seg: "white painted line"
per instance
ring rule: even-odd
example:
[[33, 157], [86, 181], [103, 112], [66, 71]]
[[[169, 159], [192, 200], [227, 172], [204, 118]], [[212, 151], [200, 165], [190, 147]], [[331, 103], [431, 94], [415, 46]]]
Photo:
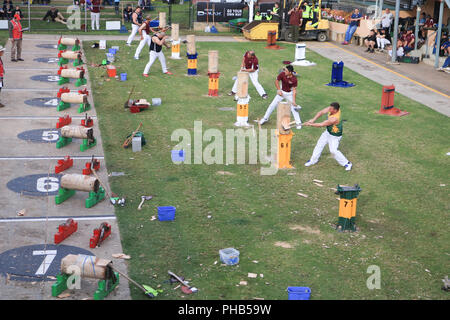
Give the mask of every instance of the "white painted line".
[[[2, 91], [25, 91], [38, 92], [42, 91], [53, 92], [58, 92], [59, 88], [55, 88], [57, 87], [53, 88], [44, 88], [40, 89], [32, 88], [2, 88]], [[77, 89], [71, 89], [71, 92], [76, 92], [79, 90]]]
[[[59, 116], [0, 116], [0, 120], [58, 120], [59, 118]], [[71, 116], [72, 119], [85, 119], [85, 116]], [[96, 119], [97, 117], [98, 116], [91, 115], [90, 118]]]
[[[46, 156], [26, 156], [22, 157], [0, 157], [0, 161], [21, 160], [55, 160], [64, 159], [64, 156], [54, 156], [50, 157]], [[91, 160], [93, 156], [71, 156], [72, 159], [77, 160]], [[97, 159], [103, 160], [105, 156], [95, 156], [94, 154], [94, 158]]]
[[32, 218], [34, 217], [20, 218], [8, 218], [0, 219], [0, 223], [21, 222], [37, 222], [56, 221], [67, 221], [67, 219], [71, 218], [75, 220], [76, 221], [83, 221], [104, 220], [116, 220], [116, 216], [112, 215], [102, 215], [98, 216], [90, 216], [68, 217], [48, 217], [48, 219], [45, 217], [40, 217]]

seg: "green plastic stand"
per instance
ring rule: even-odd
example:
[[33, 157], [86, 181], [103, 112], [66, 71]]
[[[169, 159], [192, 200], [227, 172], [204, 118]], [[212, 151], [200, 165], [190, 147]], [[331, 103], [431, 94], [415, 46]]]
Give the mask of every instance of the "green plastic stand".
[[78, 109], [78, 113], [82, 113], [91, 109], [91, 107], [89, 103], [84, 104], [82, 103]]
[[72, 142], [72, 138], [69, 138], [61, 136], [58, 140], [56, 144], [56, 148], [58, 149], [63, 147], [71, 143]]
[[116, 271], [114, 273], [116, 277], [116, 282], [112, 282], [114, 281], [110, 279], [108, 280], [102, 280], [98, 282], [98, 288], [94, 294], [94, 300], [102, 300], [106, 297], [118, 286], [119, 282], [119, 275]]
[[95, 146], [97, 142], [95, 138], [94, 141], [95, 142], [89, 143], [88, 139], [83, 139], [83, 141], [81, 145], [80, 146], [80, 151], [84, 152], [85, 151]]
[[72, 51], [79, 51], [80, 50], [80, 46], [79, 45], [75, 45], [72, 47]]
[[92, 207], [105, 198], [105, 190], [101, 187], [100, 187], [98, 192], [90, 191], [89, 194], [89, 198], [87, 198], [85, 202], [85, 206], [86, 208], [90, 208]]
[[66, 83], [69, 83], [70, 82], [69, 78], [61, 77], [60, 78], [58, 82], [58, 85], [62, 85]]
[[76, 59], [73, 63], [73, 67], [74, 66], [76, 67], [81, 65], [85, 63], [80, 59]]
[[76, 192], [75, 190], [62, 188], [60, 187], [58, 191], [58, 195], [56, 195], [55, 200], [55, 204], [60, 204], [68, 199], [73, 196]]
[[84, 78], [80, 78], [75, 82], [75, 86], [78, 87], [82, 85], [85, 85], [87, 82], [88, 81]]
[[64, 109], [70, 108], [71, 104], [67, 102], [60, 101], [57, 107], [57, 111], [59, 111], [66, 110]]
[[67, 281], [70, 275], [64, 274], [58, 274], [56, 278], [57, 278], [56, 283], [55, 282], [52, 286], [52, 296], [55, 297], [56, 297], [62, 293], [66, 290], [67, 290]]
[[63, 58], [61, 57], [58, 63], [58, 66], [62, 66], [62, 65], [70, 63], [68, 62], [70, 61], [66, 58]]
[[59, 50], [66, 50], [67, 48], [67, 46], [62, 44], [59, 44], [58, 49]]

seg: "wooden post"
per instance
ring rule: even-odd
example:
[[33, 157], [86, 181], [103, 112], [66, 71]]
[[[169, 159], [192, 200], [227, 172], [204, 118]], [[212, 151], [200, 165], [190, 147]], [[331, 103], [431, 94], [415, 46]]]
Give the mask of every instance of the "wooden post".
[[209, 51], [208, 52], [208, 73], [218, 73], [218, 56], [219, 54], [217, 50], [211, 50]]
[[159, 12], [159, 28], [163, 28], [166, 27], [166, 12]]
[[195, 37], [195, 35], [187, 35], [186, 40], [187, 38], [187, 53], [188, 55], [192, 55], [196, 54]]
[[241, 71], [237, 73], [237, 91], [236, 95], [238, 99], [237, 102], [237, 120], [235, 126], [240, 126], [249, 127], [248, 121], [249, 99], [248, 92], [248, 88], [249, 76], [248, 72], [243, 72]]
[[179, 24], [172, 24], [171, 27], [172, 27], [171, 30], [171, 37], [173, 41], [178, 41], [179, 39]]
[[249, 76], [248, 72], [244, 72], [240, 71], [237, 74], [237, 97], [243, 99], [248, 97], [248, 86]]
[[289, 128], [291, 110], [290, 103], [286, 102], [280, 102], [277, 107], [277, 135], [278, 139], [277, 158], [277, 165], [279, 169], [285, 169], [292, 168], [292, 165], [290, 164], [291, 142], [293, 133], [290, 129], [286, 130], [283, 128], [283, 124]]
[[96, 192], [99, 190], [100, 184], [99, 180], [97, 178], [84, 175], [80, 174], [65, 174], [61, 177], [60, 184], [60, 188], [72, 190], [84, 191], [88, 192], [92, 191]]

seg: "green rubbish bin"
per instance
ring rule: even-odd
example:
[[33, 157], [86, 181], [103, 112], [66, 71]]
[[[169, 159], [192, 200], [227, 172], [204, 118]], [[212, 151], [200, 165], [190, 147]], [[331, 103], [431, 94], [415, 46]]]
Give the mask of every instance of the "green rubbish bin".
[[352, 231], [356, 231], [356, 227], [355, 223], [356, 213], [357, 199], [361, 189], [357, 183], [353, 187], [349, 186], [344, 186], [338, 185], [337, 188], [336, 194], [339, 194], [340, 198], [339, 211], [339, 215], [338, 222], [336, 228], [340, 231], [344, 231], [348, 230]]

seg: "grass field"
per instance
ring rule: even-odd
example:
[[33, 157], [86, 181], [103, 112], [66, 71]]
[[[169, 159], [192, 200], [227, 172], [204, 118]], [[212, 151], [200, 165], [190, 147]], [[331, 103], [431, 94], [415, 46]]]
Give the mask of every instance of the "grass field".
[[[141, 75], [148, 58], [146, 47], [139, 61], [132, 59], [137, 42], [130, 49], [121, 42], [111, 42], [107, 45], [121, 45], [116, 62], [118, 73], [128, 72], [128, 82], [108, 81], [105, 69], [88, 67], [109, 171], [123, 171], [127, 176], [109, 177], [112, 190], [127, 199], [127, 206], [116, 208], [124, 252], [132, 256], [129, 265], [129, 274], [139, 282], [163, 288], [160, 299], [287, 299], [287, 286], [306, 286], [312, 289], [312, 299], [447, 299], [448, 295], [440, 289], [449, 265], [449, 204], [448, 135], [450, 127], [448, 118], [399, 94], [395, 98], [395, 106], [410, 112], [408, 116], [398, 118], [375, 114], [381, 102], [381, 86], [347, 69], [343, 72], [345, 80], [356, 83], [355, 87], [346, 89], [324, 86], [329, 82], [332, 62], [312, 52], [307, 52], [308, 59], [317, 63], [316, 67], [300, 68], [298, 103], [303, 106], [301, 113], [303, 121], [312, 118], [317, 111], [335, 101], [341, 103], [344, 122], [344, 135], [339, 149], [355, 164], [351, 172], [344, 171], [325, 149], [320, 162], [312, 167], [304, 168], [323, 129], [306, 127], [294, 133], [291, 158], [295, 169], [279, 171], [275, 176], [260, 176], [260, 165], [174, 165], [171, 160], [171, 151], [176, 144], [170, 138], [174, 129], [185, 128], [192, 132], [194, 121], [201, 120], [204, 129], [215, 128], [223, 132], [234, 125], [236, 111], [220, 111], [221, 106], [235, 108], [235, 102], [227, 95], [245, 49], [254, 48], [260, 61], [260, 81], [269, 95], [269, 100], [262, 100], [250, 84], [250, 119], [261, 118], [275, 93], [274, 80], [283, 60], [293, 59], [293, 45], [283, 44], [285, 51], [263, 50], [265, 43], [197, 43], [199, 76], [188, 77], [186, 57], [180, 60], [166, 59], [173, 76], [163, 75], [157, 60], [146, 80]], [[362, 190], [358, 200], [357, 224], [361, 231], [354, 233], [339, 233], [332, 228], [338, 217], [338, 202], [332, 189], [339, 184], [352, 185], [359, 182]], [[220, 50], [220, 98], [208, 98], [207, 52], [212, 49]], [[136, 85], [133, 98], [162, 98], [162, 105], [139, 114], [132, 114], [122, 108], [132, 85]], [[168, 269], [189, 279], [200, 292], [185, 297], [166, 282]], [[142, 122], [147, 144], [139, 154], [121, 147], [124, 138]], [[232, 246], [240, 251], [240, 263], [236, 266], [221, 266], [218, 250]], [[151, 221], [157, 206], [177, 206], [175, 222]], [[381, 289], [369, 290], [366, 285], [370, 265], [379, 266], [381, 271]], [[106, 54], [83, 43], [89, 62], [100, 63]], [[136, 211], [141, 195], [154, 195], [153, 200], [145, 203], [142, 211]], [[131, 287], [133, 299], [145, 299], [138, 289]], [[265, 128], [275, 128], [276, 116], [275, 111]], [[248, 272], [263, 274], [263, 278], [247, 279]], [[324, 180], [322, 188], [313, 184], [312, 179]], [[292, 248], [278, 247], [277, 242], [289, 244]], [[247, 286], [237, 286], [241, 280], [249, 281]], [[310, 196], [306, 198], [298, 196], [298, 191]]]

